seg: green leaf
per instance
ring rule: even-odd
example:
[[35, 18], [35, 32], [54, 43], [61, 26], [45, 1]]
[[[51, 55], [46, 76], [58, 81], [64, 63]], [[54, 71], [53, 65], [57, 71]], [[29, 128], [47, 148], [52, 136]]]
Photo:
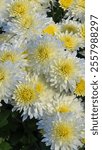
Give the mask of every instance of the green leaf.
[[0, 114], [0, 128], [8, 124], [8, 120], [7, 120], [10, 114], [10, 112], [8, 111], [1, 111]]
[[2, 142], [0, 145], [0, 150], [11, 150], [11, 148], [10, 144], [6, 142]]
[[8, 124], [8, 121], [7, 120], [4, 120], [0, 121], [0, 128]]
[[0, 137], [0, 145], [4, 140], [4, 139]]

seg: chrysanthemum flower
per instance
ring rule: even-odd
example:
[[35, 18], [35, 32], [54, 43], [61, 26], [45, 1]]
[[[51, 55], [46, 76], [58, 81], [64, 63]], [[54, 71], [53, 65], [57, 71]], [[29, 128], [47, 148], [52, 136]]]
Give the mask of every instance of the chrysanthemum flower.
[[51, 146], [51, 150], [78, 150], [78, 147], [81, 147], [83, 145], [81, 141], [84, 137], [84, 134], [81, 132], [84, 132], [84, 120], [76, 117], [75, 115], [71, 113], [67, 113], [66, 115], [57, 115], [53, 117], [50, 117], [45, 120], [45, 119], [38, 122], [38, 129], [42, 129], [44, 132], [43, 137], [44, 137], [42, 141], [46, 143], [46, 146]]
[[84, 60], [82, 60], [78, 58], [77, 58], [73, 55], [69, 55], [68, 58], [62, 58], [55, 60], [54, 64], [51, 64], [49, 73], [50, 74], [46, 75], [47, 81], [49, 81], [51, 86], [54, 86], [55, 88], [60, 90], [61, 91], [65, 90], [66, 91], [68, 92], [68, 90], [74, 91], [72, 90], [75, 89], [76, 85], [76, 82], [79, 81], [79, 78], [82, 74], [83, 76], [84, 68]]
[[12, 33], [14, 33], [20, 36], [21, 37], [28, 39], [32, 37], [37, 34], [41, 34], [46, 24], [46, 22], [50, 21], [48, 20], [46, 16], [42, 16], [38, 14], [34, 13], [35, 14], [31, 13], [30, 14], [26, 14], [22, 16], [24, 17], [20, 17], [16, 19], [14, 18], [13, 18], [11, 23], [10, 20], [7, 24], [7, 28], [6, 26], [5, 31]]
[[83, 47], [83, 43], [81, 38], [76, 34], [71, 33], [73, 32], [70, 33], [66, 32], [64, 33], [63, 33], [59, 35], [58, 35], [60, 40], [62, 41], [67, 50], [71, 52], [75, 52], [75, 51], [79, 50], [80, 47]]
[[[43, 115], [43, 110], [47, 109], [47, 101], [50, 101], [51, 97], [50, 96], [52, 96], [53, 92], [51, 90], [47, 90], [45, 83], [40, 80], [38, 79], [40, 78], [27, 78], [26, 81], [19, 83], [16, 88], [13, 95], [13, 99], [14, 101], [12, 102], [14, 106], [13, 110], [19, 110], [20, 112], [23, 111], [22, 113], [23, 119], [24, 121], [29, 115], [30, 119], [34, 117], [37, 118], [38, 118]], [[47, 95], [49, 91], [49, 95], [48, 97]]]
[[61, 56], [63, 56], [65, 52], [64, 53], [64, 49], [61, 42], [55, 38], [56, 37], [45, 35], [47, 36], [39, 37], [34, 41], [33, 40], [30, 44], [31, 46], [29, 48], [29, 54], [28, 58], [30, 63], [28, 64], [31, 65], [33, 70], [38, 73], [38, 74], [42, 72], [43, 73], [48, 72], [49, 67], [50, 63], [52, 63], [55, 58]]
[[15, 46], [10, 44], [5, 43], [7, 44], [2, 44], [0, 47], [0, 62], [4, 63], [9, 61], [10, 62], [14, 64], [19, 64], [20, 68], [22, 66], [27, 66], [27, 62], [26, 59], [27, 55], [23, 52], [26, 50], [19, 46]]
[[73, 6], [72, 6], [70, 10], [72, 13], [72, 14], [74, 17], [80, 19], [83, 23], [85, 20], [85, 0], [75, 0], [75, 2]]
[[86, 79], [82, 78], [80, 80], [76, 85], [76, 87], [74, 93], [79, 96], [85, 96], [85, 80]]
[[52, 101], [51, 101], [53, 109], [52, 115], [53, 114], [57, 113], [64, 114], [71, 112], [76, 114], [75, 115], [80, 117], [84, 115], [83, 110], [83, 106], [82, 106], [80, 101], [74, 96], [76, 95], [66, 96], [68, 95], [60, 96], [56, 95], [58, 96], [54, 96], [54, 100]]
[[60, 32], [65, 33], [67, 32], [70, 33], [72, 32], [73, 34], [77, 34], [79, 31], [80, 24], [75, 20], [70, 20], [70, 18], [67, 19], [62, 21], [64, 22], [60, 23]]
[[0, 63], [0, 101], [3, 100], [4, 100], [7, 104], [8, 100], [12, 94], [15, 87], [18, 82], [18, 81], [22, 81], [25, 75], [26, 74], [22, 72], [18, 67], [18, 66], [11, 64], [13, 63], [7, 62], [5, 63]]
[[15, 17], [23, 16], [24, 15], [29, 13], [30, 9], [31, 9], [30, 4], [28, 0], [13, 0], [9, 5], [9, 10], [10, 16]]

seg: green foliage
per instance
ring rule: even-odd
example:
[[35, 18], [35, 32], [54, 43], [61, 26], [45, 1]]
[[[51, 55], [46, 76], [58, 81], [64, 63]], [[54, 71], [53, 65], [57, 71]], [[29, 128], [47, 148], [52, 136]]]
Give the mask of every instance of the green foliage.
[[0, 143], [0, 150], [11, 150], [11, 148], [10, 144], [4, 141]]
[[61, 21], [65, 15], [65, 14], [64, 10], [60, 7], [59, 8], [59, 4], [57, 3], [53, 6], [51, 2], [50, 5], [51, 5], [50, 12], [46, 13], [48, 14], [48, 17], [52, 17], [55, 23], [57, 23]]

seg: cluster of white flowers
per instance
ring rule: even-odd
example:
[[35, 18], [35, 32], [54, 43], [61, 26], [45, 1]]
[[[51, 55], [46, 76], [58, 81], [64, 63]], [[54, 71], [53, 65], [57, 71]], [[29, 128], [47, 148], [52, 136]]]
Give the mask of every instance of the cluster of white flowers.
[[[46, 146], [50, 146], [51, 150], [78, 150], [84, 143], [84, 104], [82, 103], [82, 99], [85, 95], [84, 61], [84, 54], [85, 48], [84, 44], [85, 38], [85, 19], [84, 15], [85, 11], [85, 0], [17, 0], [0, 0], [0, 29], [2, 30], [2, 34], [0, 34], [0, 104], [1, 108], [4, 102], [13, 106], [13, 111], [20, 111], [23, 121], [29, 117], [30, 119], [34, 118], [38, 119], [38, 128], [42, 133], [43, 139], [42, 141], [46, 143]], [[50, 11], [52, 6], [56, 6], [57, 2], [59, 6], [64, 11], [65, 15], [61, 21], [57, 23], [54, 22], [52, 17], [49, 17], [47, 12]], [[80, 58], [78, 55], [82, 49], [81, 54], [83, 58]]]

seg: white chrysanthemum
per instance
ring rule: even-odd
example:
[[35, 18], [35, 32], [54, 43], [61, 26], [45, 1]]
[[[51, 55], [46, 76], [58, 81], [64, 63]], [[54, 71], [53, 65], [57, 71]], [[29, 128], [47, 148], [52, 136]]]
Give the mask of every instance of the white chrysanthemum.
[[62, 56], [64, 56], [65, 52], [61, 42], [54, 37], [53, 36], [49, 36], [45, 35], [47, 36], [37, 37], [35, 41], [32, 41], [29, 45], [31, 45], [31, 49], [30, 46], [29, 47], [29, 54], [28, 58], [30, 63], [29, 64], [31, 67], [32, 65], [32, 69], [39, 74], [39, 73], [43, 72], [43, 73], [47, 72], [46, 73], [48, 72], [50, 63], [52, 63], [55, 58]]
[[57, 115], [53, 117], [50, 117], [45, 120], [45, 119], [38, 122], [38, 129], [42, 129], [43, 131], [43, 137], [44, 137], [42, 141], [46, 143], [46, 146], [51, 146], [51, 150], [76, 150], [83, 145], [82, 142], [81, 142], [84, 137], [84, 119], [77, 118], [74, 114], [70, 113], [63, 115]]
[[30, 2], [27, 0], [11, 0], [11, 4], [10, 1], [8, 5], [8, 10], [10, 14], [11, 17], [18, 17], [22, 16], [23, 18], [24, 15], [29, 13], [31, 8]]
[[83, 22], [85, 21], [85, 0], [73, 0], [75, 1], [73, 6], [70, 8], [70, 12], [71, 12], [73, 17], [77, 19], [81, 19], [79, 20]]
[[49, 19], [45, 16], [41, 16], [40, 14], [33, 13], [35, 14], [31, 13], [30, 14], [26, 14], [22, 16], [24, 17], [20, 17], [16, 19], [13, 19], [12, 22], [8, 22], [7, 26], [5, 27], [5, 31], [9, 32], [14, 33], [20, 36], [28, 39], [32, 37], [37, 34], [41, 34], [44, 27], [45, 27], [47, 21], [48, 23]]
[[78, 50], [80, 50], [78, 49], [84, 46], [83, 43], [82, 37], [81, 39], [77, 34], [73, 34], [71, 31], [71, 33], [65, 32], [66, 33], [62, 33], [58, 35], [60, 40], [61, 40], [66, 48], [66, 50], [68, 50], [70, 52], [74, 52]]
[[22, 112], [23, 120], [25, 120], [29, 115], [30, 119], [34, 117], [37, 118], [41, 117], [43, 114], [43, 110], [50, 108], [47, 105], [47, 101], [49, 102], [52, 98], [53, 94], [52, 90], [47, 89], [47, 88], [44, 82], [43, 82], [38, 78], [33, 78], [35, 79], [31, 78], [32, 79], [28, 78], [27, 77], [26, 81], [19, 83], [16, 88], [13, 95], [13, 101], [14, 99], [13, 104], [14, 106], [13, 110], [20, 110], [18, 111]]
[[75, 115], [78, 117], [79, 116], [80, 117], [84, 115], [83, 107], [81, 103], [76, 97], [75, 95], [68, 96], [64, 95], [65, 96], [60, 96], [56, 95], [58, 96], [54, 96], [54, 100], [52, 101], [51, 101], [53, 109], [52, 115], [53, 114], [57, 113], [64, 114], [71, 112], [76, 114]]
[[65, 90], [67, 93], [69, 90], [72, 91], [75, 89], [77, 81], [79, 81], [79, 77], [83, 75], [84, 73], [84, 60], [78, 58], [73, 55], [69, 55], [68, 58], [60, 58], [56, 60], [55, 60], [53, 64], [51, 64], [49, 74], [47, 75], [46, 76], [48, 82], [50, 82], [50, 85], [55, 87], [55, 88], [60, 90], [61, 91]]
[[79, 21], [74, 20], [70, 20], [70, 18], [67, 19], [62, 21], [64, 22], [60, 23], [60, 32], [65, 33], [67, 32], [70, 33], [72, 32], [74, 34], [78, 34], [80, 25], [81, 24], [77, 22]]
[[27, 60], [26, 59], [27, 55], [25, 53], [26, 49], [23, 49], [22, 47], [5, 43], [6, 44], [2, 44], [0, 47], [0, 62], [4, 63], [9, 61], [10, 62], [14, 64], [18, 64], [20, 68], [22, 66], [27, 66]]
[[18, 81], [22, 81], [25, 75], [25, 73], [23, 73], [20, 69], [19, 70], [17, 66], [12, 64], [8, 62], [4, 63], [0, 63], [0, 101], [3, 100], [7, 103], [9, 98], [10, 98], [16, 85], [18, 82]]

